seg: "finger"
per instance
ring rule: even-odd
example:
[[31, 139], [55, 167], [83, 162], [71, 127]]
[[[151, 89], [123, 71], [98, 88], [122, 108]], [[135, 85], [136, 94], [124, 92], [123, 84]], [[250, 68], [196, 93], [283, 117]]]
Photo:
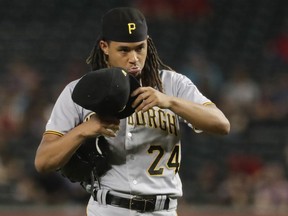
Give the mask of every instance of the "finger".
[[108, 129], [110, 129], [114, 131], [119, 130], [119, 126], [120, 128], [119, 124], [104, 123], [102, 123], [102, 127]]
[[144, 101], [146, 102], [144, 104], [143, 102], [143, 107], [141, 111], [144, 112], [145, 112], [151, 108], [155, 106], [156, 106], [156, 101], [155, 101], [151, 99], [149, 101], [148, 99]]
[[137, 97], [132, 104], [132, 108], [134, 108], [140, 104], [143, 103], [143, 102], [145, 99], [143, 95], [144, 94], [141, 94], [137, 96]]
[[143, 103], [143, 102], [135, 108], [135, 112], [138, 112], [142, 110], [145, 105]]
[[147, 99], [148, 100], [143, 100], [139, 106], [135, 109], [137, 113], [139, 111], [145, 112], [144, 111], [143, 109], [146, 107], [145, 111], [146, 110], [148, 110], [149, 106], [149, 100]]
[[131, 97], [132, 97], [136, 96], [144, 92], [145, 91], [145, 87], [140, 87], [138, 88], [132, 92]]
[[111, 125], [110, 125], [105, 128], [111, 130], [115, 132], [119, 130], [120, 126], [119, 128], [119, 125], [113, 125], [115, 124]]
[[116, 137], [116, 132], [115, 132], [111, 129], [107, 128], [109, 129], [105, 128], [102, 128], [101, 133], [103, 136], [108, 137]]
[[148, 99], [151, 95], [151, 91], [147, 91], [149, 90], [145, 91], [137, 96], [137, 97], [132, 104], [133, 109], [134, 108], [144, 101]]
[[149, 99], [145, 100], [134, 110], [137, 112], [142, 111], [140, 112], [145, 112], [157, 104], [154, 102], [152, 101], [154, 100]]

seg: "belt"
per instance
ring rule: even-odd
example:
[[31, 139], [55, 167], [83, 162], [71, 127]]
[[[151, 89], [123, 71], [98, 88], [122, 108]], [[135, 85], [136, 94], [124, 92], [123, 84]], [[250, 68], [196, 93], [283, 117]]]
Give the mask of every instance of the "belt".
[[[140, 212], [151, 212], [155, 211], [156, 208], [155, 208], [157, 200], [157, 196], [155, 195], [149, 196], [151, 195], [131, 195], [131, 198], [126, 197], [122, 197], [112, 194], [108, 191], [105, 198], [106, 204], [114, 206], [128, 209], [133, 210]], [[170, 199], [167, 195], [165, 200], [163, 200], [163, 205], [162, 210], [168, 210], [169, 208]], [[97, 200], [97, 196], [95, 193], [94, 197], [94, 200], [99, 202], [101, 200]]]

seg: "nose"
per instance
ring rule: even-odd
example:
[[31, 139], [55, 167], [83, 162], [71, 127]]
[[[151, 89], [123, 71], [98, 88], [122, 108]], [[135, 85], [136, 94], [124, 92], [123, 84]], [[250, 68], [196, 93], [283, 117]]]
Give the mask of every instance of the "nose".
[[138, 57], [137, 52], [135, 51], [131, 51], [129, 58], [129, 62], [131, 63], [135, 63], [139, 60]]

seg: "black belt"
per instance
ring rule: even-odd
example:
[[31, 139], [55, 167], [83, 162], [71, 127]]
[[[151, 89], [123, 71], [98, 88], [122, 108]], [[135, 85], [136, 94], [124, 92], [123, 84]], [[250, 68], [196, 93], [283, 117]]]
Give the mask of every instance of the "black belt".
[[[106, 204], [110, 205], [124, 208], [138, 211], [139, 212], [150, 212], [155, 211], [155, 207], [156, 201], [157, 200], [156, 196], [143, 196], [137, 195], [130, 199], [129, 198], [125, 198], [113, 195], [108, 192], [106, 196]], [[164, 208], [162, 209], [167, 210], [169, 209], [169, 204], [170, 200], [168, 196], [165, 201]]]

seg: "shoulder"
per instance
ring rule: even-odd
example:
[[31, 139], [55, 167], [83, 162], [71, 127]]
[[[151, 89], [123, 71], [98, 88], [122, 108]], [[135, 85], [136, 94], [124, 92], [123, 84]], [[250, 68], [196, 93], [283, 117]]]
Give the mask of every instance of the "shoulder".
[[80, 78], [75, 80], [74, 80], [67, 84], [66, 86], [71, 89], [74, 89], [77, 83], [79, 82]]
[[159, 72], [163, 83], [168, 82], [170, 81], [174, 83], [178, 83], [178, 82], [180, 83], [185, 82], [183, 83], [191, 82], [191, 80], [187, 77], [186, 76], [175, 71], [167, 70], [162, 70]]
[[68, 92], [72, 93], [77, 83], [79, 82], [80, 78], [75, 80], [74, 80], [70, 82], [67, 84], [66, 85], [63, 90], [63, 92]]
[[64, 102], [64, 103], [68, 103], [68, 101], [72, 101], [72, 97], [71, 96], [74, 89], [76, 85], [79, 80], [79, 79], [75, 80], [74, 80], [65, 85], [62, 89], [62, 90], [57, 99], [57, 103]]
[[164, 91], [167, 95], [179, 96], [181, 92], [184, 92], [194, 84], [185, 76], [184, 75], [174, 71], [168, 70], [162, 70], [160, 71], [159, 71]]
[[178, 73], [176, 71], [168, 70], [163, 69], [165, 70], [160, 70], [159, 73], [161, 77], [171, 77], [176, 74], [176, 77]]

